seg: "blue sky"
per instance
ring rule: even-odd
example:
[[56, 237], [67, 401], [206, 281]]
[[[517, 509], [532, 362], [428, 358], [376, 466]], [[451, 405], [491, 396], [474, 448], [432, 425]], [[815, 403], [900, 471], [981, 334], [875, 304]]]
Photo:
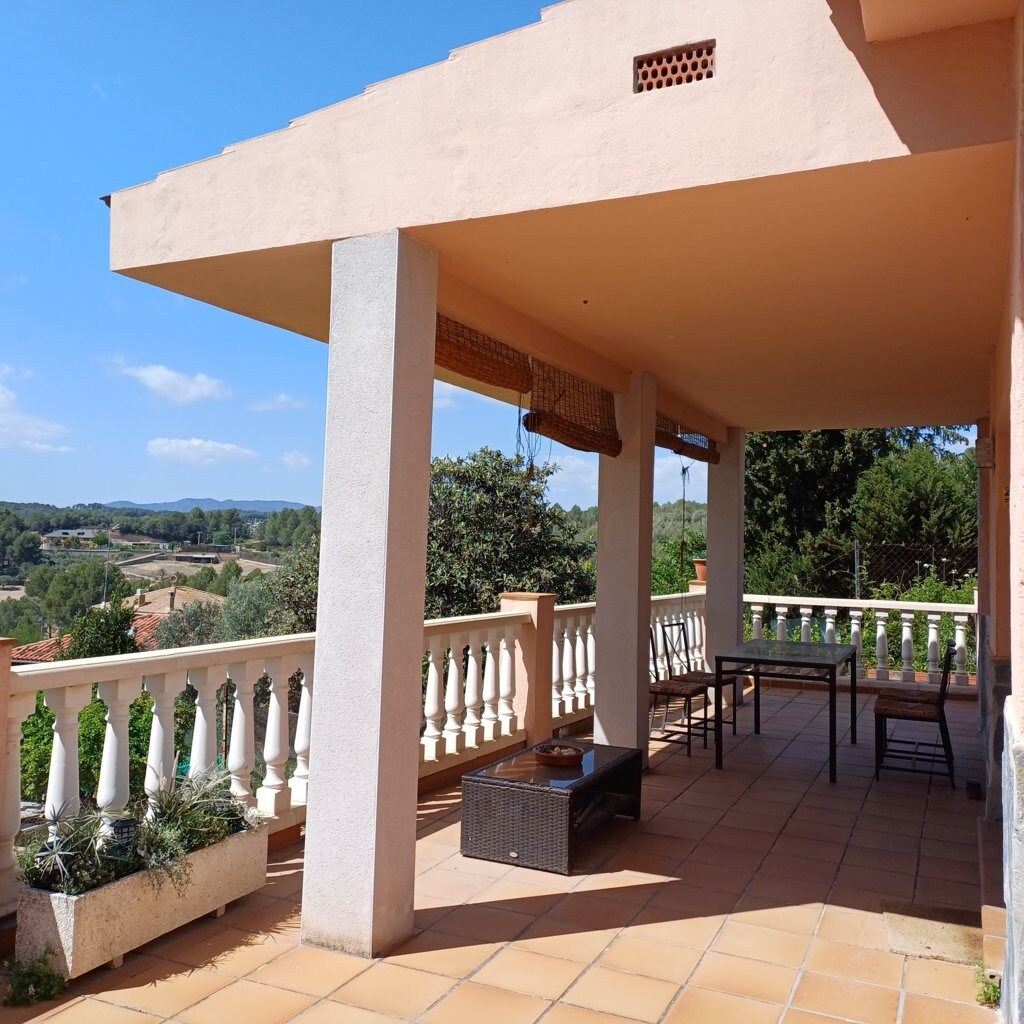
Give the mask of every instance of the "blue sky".
[[[144, 502], [190, 497], [285, 499], [320, 504], [327, 346], [112, 274], [108, 269], [108, 212], [98, 197], [152, 178], [160, 171], [217, 153], [227, 144], [282, 127], [290, 119], [357, 93], [367, 84], [445, 58], [451, 48], [534, 21], [542, 4], [525, 0], [377, 1], [370, 5], [311, 0], [286, 5], [262, 0], [204, 2], [11, 0], [0, 12], [0, 84], [8, 143], [0, 172], [0, 499], [64, 504], [122, 499]], [[516, 410], [440, 384], [435, 393], [434, 454], [462, 454], [484, 445], [515, 451]], [[597, 458], [546, 444], [542, 450], [559, 464], [551, 495], [565, 505], [596, 503]], [[656, 499], [681, 497], [680, 459], [660, 453], [656, 471]], [[705, 466], [692, 469], [686, 496], [705, 499]]]

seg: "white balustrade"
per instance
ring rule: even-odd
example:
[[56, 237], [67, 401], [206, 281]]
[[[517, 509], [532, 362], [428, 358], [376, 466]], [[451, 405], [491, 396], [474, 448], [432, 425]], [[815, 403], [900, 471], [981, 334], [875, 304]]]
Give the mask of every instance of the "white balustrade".
[[140, 688], [138, 680], [124, 679], [101, 682], [97, 688], [99, 698], [106, 704], [105, 734], [95, 802], [108, 823], [122, 817], [129, 799], [129, 715], [131, 702], [139, 696]]
[[440, 677], [442, 654], [440, 638], [432, 637], [428, 642], [426, 657], [427, 662], [423, 712], [424, 726], [421, 738], [422, 756], [424, 760], [432, 761], [437, 759], [442, 749], [442, 737], [441, 726], [442, 710]]
[[466, 663], [464, 700], [465, 708], [463, 726], [465, 746], [474, 748], [480, 746], [483, 736], [483, 727], [482, 714], [484, 706], [481, 684], [479, 659], [476, 644], [467, 644], [465, 650]]
[[50, 821], [77, 814], [80, 808], [80, 778], [78, 754], [79, 714], [89, 702], [91, 695], [91, 687], [87, 682], [61, 689], [48, 691], [44, 696], [45, 704], [54, 715], [53, 734], [45, 808], [45, 816]]
[[256, 803], [251, 786], [251, 774], [254, 767], [254, 697], [255, 685], [262, 675], [264, 666], [262, 661], [247, 661], [230, 665], [228, 670], [234, 689], [233, 709], [227, 766], [230, 777], [231, 792], [234, 797], [251, 807]]
[[463, 650], [459, 637], [455, 635], [448, 653], [444, 703], [445, 713], [445, 723], [443, 731], [445, 751], [446, 755], [458, 755], [465, 747], [463, 724], [463, 717], [465, 710], [462, 670]]
[[215, 769], [217, 761], [217, 692], [225, 683], [225, 674], [204, 666], [189, 670], [188, 683], [196, 692], [195, 715], [188, 773], [189, 777], [196, 778]]
[[266, 769], [263, 782], [256, 793], [256, 805], [261, 814], [270, 817], [278, 817], [289, 809], [291, 793], [285, 774], [285, 766], [289, 752], [288, 732], [290, 675], [283, 668], [281, 658], [267, 660], [264, 667], [270, 683], [264, 745], [263, 752]]
[[573, 686], [576, 708], [581, 711], [586, 708], [588, 704], [587, 673], [587, 651], [584, 627], [578, 618], [573, 626], [575, 675]]
[[514, 736], [518, 729], [514, 707], [515, 697], [515, 680], [514, 661], [511, 648], [506, 637], [502, 636], [499, 641], [500, 645], [499, 661], [498, 714], [501, 736], [508, 737]]
[[596, 687], [596, 637], [594, 625], [592, 621], [587, 628], [587, 670], [586, 685], [588, 693], [588, 703], [590, 707], [595, 707]]
[[499, 697], [498, 674], [498, 654], [493, 633], [489, 632], [484, 647], [485, 658], [483, 672], [483, 736], [485, 742], [493, 742], [499, 735], [499, 719], [497, 706]]
[[35, 709], [35, 694], [31, 693], [11, 694], [8, 705], [5, 742], [6, 754], [2, 767], [3, 775], [0, 790], [0, 917], [16, 911], [20, 886], [14, 844], [21, 826], [21, 767], [20, 752], [22, 724]]
[[[919, 655], [915, 642], [915, 626], [923, 615], [927, 623], [927, 670], [929, 683], [937, 683], [940, 676], [940, 627], [945, 615], [947, 624], [952, 619], [956, 647], [954, 683], [967, 686], [970, 682], [967, 639], [970, 619], [977, 616], [977, 600], [972, 604], [953, 604], [865, 599], [828, 598], [822, 610], [824, 618], [822, 641], [826, 643], [842, 642], [839, 618], [843, 613], [849, 616], [849, 642], [856, 650], [859, 675], [865, 676], [863, 626], [865, 614], [870, 612], [875, 618], [875, 661], [874, 678], [887, 681], [891, 674], [888, 631], [890, 614], [899, 611], [901, 626], [899, 680], [909, 682], [917, 680], [915, 663]], [[765, 607], [774, 605], [776, 612], [775, 637], [786, 637], [788, 609], [799, 606], [801, 621], [801, 639], [805, 642], [812, 637], [815, 605], [789, 595], [747, 594], [743, 600], [750, 610], [753, 638], [763, 638]]]
[[309, 761], [312, 715], [313, 685], [313, 660], [311, 652], [309, 656], [301, 656], [298, 660], [299, 671], [301, 678], [301, 687], [294, 743], [296, 766], [288, 785], [291, 790], [291, 802], [293, 806], [305, 806], [307, 802], [309, 774]]

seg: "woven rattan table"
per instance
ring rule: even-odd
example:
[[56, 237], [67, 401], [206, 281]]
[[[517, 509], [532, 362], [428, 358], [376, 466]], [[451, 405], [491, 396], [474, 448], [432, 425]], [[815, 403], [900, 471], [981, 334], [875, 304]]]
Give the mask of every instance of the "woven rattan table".
[[585, 750], [582, 766], [567, 768], [540, 764], [532, 747], [462, 776], [461, 852], [465, 856], [565, 874], [571, 873], [580, 842], [597, 827], [617, 815], [640, 817], [642, 761], [640, 750], [571, 741]]

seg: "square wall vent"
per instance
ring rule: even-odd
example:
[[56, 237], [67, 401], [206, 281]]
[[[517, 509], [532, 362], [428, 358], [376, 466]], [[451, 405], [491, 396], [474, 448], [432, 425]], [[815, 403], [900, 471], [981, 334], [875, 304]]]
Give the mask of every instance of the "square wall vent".
[[634, 58], [634, 92], [639, 93], [702, 81], [714, 78], [716, 40], [706, 40], [640, 56]]

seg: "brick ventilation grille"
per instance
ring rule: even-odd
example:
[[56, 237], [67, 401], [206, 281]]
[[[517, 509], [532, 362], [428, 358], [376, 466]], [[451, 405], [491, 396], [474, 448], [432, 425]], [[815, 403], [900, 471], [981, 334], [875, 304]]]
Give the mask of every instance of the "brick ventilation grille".
[[712, 79], [715, 72], [716, 40], [708, 40], [634, 58], [634, 92], [643, 92]]

